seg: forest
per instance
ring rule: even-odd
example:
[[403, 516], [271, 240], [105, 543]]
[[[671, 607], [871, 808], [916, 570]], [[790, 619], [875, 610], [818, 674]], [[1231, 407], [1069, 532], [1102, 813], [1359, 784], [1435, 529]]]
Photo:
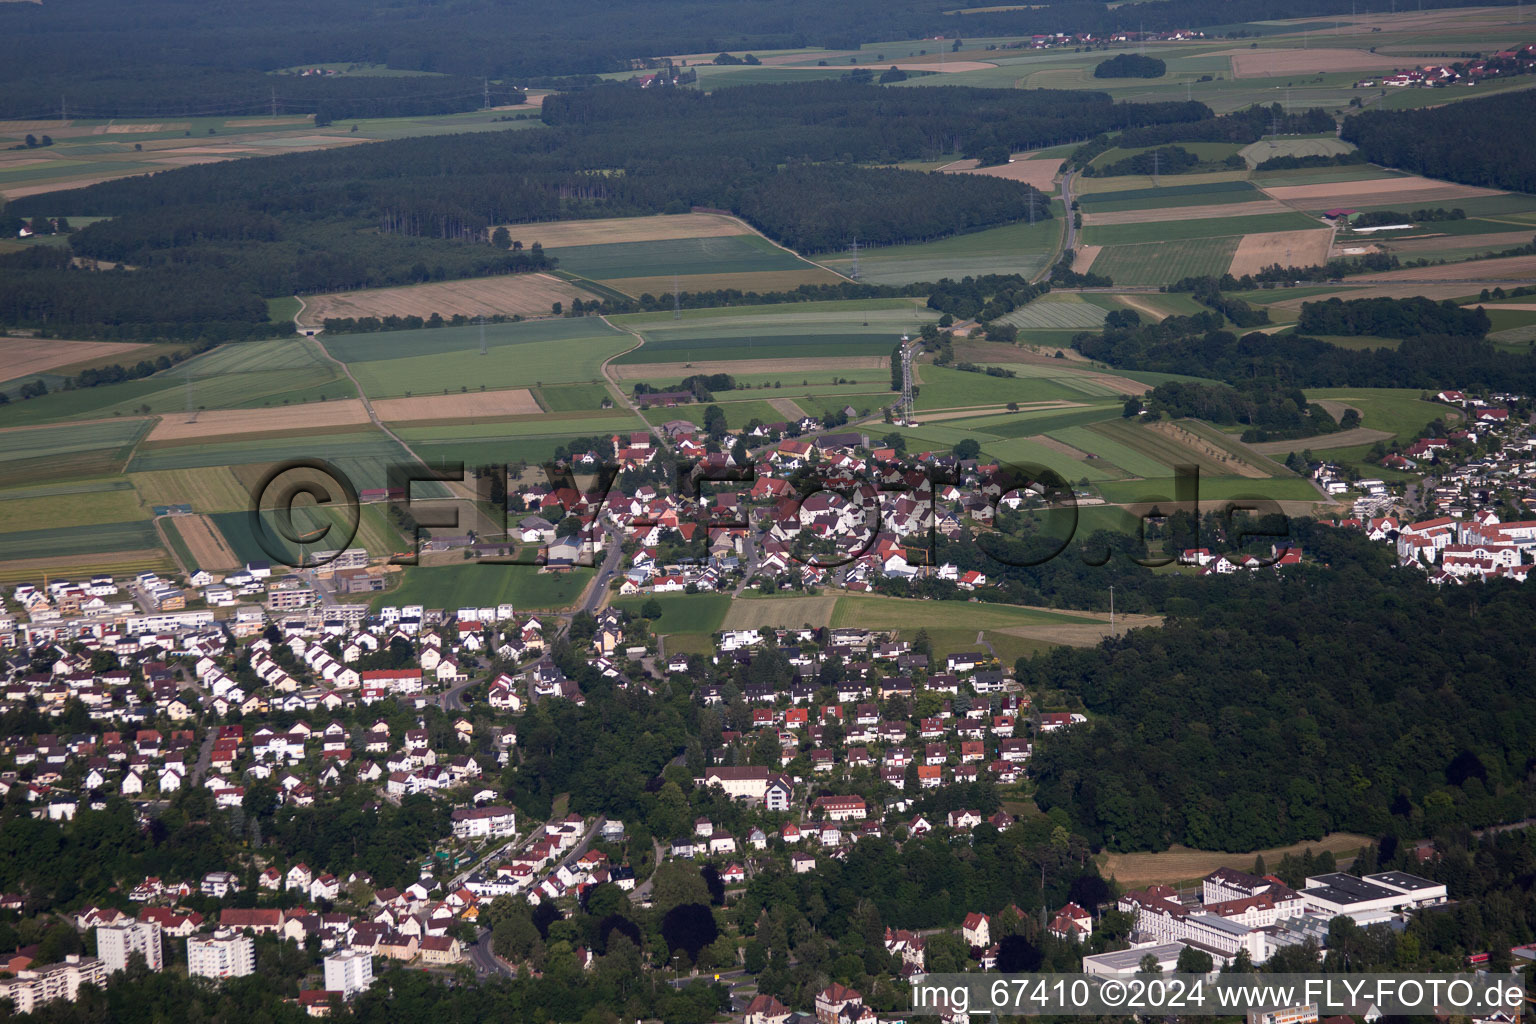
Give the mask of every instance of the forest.
[[1392, 553], [1353, 531], [1345, 544], [1333, 543], [1328, 565], [1248, 574], [1193, 613], [1176, 615], [1161, 630], [1139, 630], [1093, 650], [1059, 649], [1020, 666], [1030, 685], [1078, 695], [1095, 721], [1040, 746], [1034, 757], [1041, 807], [1068, 811], [1077, 830], [1114, 850], [1161, 849], [1173, 841], [1201, 848], [1249, 849], [1313, 839], [1337, 829], [1410, 838], [1447, 829], [1522, 820], [1536, 809], [1528, 768], [1536, 757], [1536, 699], [1521, 682], [1536, 632], [1536, 595], [1513, 583], [1437, 590], [1415, 574], [1386, 571]]
[[[1224, 329], [1221, 314], [1210, 312], [1184, 317], [1171, 317], [1158, 324], [1113, 328], [1098, 334], [1078, 334], [1072, 346], [1086, 356], [1125, 369], [1179, 373], [1218, 379], [1238, 386], [1265, 380], [1289, 387], [1392, 387], [1437, 391], [1447, 387], [1529, 393], [1536, 389], [1536, 354], [1503, 351], [1480, 337], [1461, 334], [1408, 336], [1394, 349], [1349, 350], [1304, 334], [1273, 336], [1258, 331], [1240, 336]], [[1365, 300], [1393, 304], [1371, 321], [1378, 330], [1390, 328], [1398, 311], [1423, 300]]]
[[[69, 236], [74, 254], [141, 267], [126, 276], [99, 275], [10, 257], [26, 276], [0, 275], [0, 322], [48, 332], [66, 329], [81, 337], [241, 337], [270, 332], [261, 298], [535, 270], [552, 265], [537, 247], [540, 220], [682, 212], [696, 206], [732, 210], [781, 243], [809, 253], [841, 249], [855, 236], [871, 245], [919, 241], [1049, 215], [1047, 200], [1029, 185], [983, 176], [934, 174], [865, 165], [1006, 146], [1011, 150], [1139, 126], [1210, 118], [1210, 110], [1199, 103], [1117, 104], [1101, 93], [942, 88], [897, 90], [835, 81], [732, 89], [708, 96], [690, 91], [596, 88], [550, 99], [545, 105], [546, 130], [444, 136], [187, 168], [18, 200], [7, 211], [13, 216], [111, 215]], [[499, 224], [530, 248], [509, 251], [492, 244]], [[91, 296], [79, 309], [63, 309], [55, 298], [78, 289]], [[126, 289], [171, 298], [155, 302], [117, 293]], [[162, 290], [151, 272], [180, 285]], [[138, 310], [148, 305], [174, 329]], [[785, 298], [822, 297], [800, 289]]]
[[1355, 144], [1370, 162], [1466, 184], [1536, 193], [1536, 141], [1529, 129], [1536, 117], [1536, 94], [1522, 90], [1474, 100], [1404, 111], [1370, 110], [1345, 120], [1340, 138]]
[[1485, 338], [1492, 324], [1483, 307], [1464, 308], [1449, 300], [1438, 302], [1421, 297], [1400, 298], [1373, 298], [1342, 300], [1334, 298], [1321, 302], [1302, 303], [1297, 331], [1330, 335], [1372, 335], [1396, 338], [1407, 338], [1425, 335], [1443, 335], [1476, 338]]
[[1160, 59], [1132, 53], [1122, 53], [1100, 63], [1094, 68], [1093, 77], [1103, 79], [1136, 78], [1160, 78], [1166, 73], [1166, 63]]
[[[481, 77], [524, 85], [538, 78], [624, 71], [659, 55], [822, 46], [840, 50], [882, 40], [1000, 36], [1066, 31], [1165, 30], [1349, 12], [1351, 0], [1176, 0], [1108, 5], [1078, 0], [1035, 7], [989, 9], [960, 16], [946, 0], [854, 0], [838, 5], [802, 0], [767, 3], [666, 0], [640, 5], [620, 0], [578, 0], [554, 5], [526, 0], [464, 0], [458, 4], [402, 3], [382, 7], [362, 0], [333, 0], [321, 5], [295, 0], [267, 0], [248, 6], [191, 6], [171, 0], [152, 0], [126, 8], [109, 0], [61, 0], [55, 3], [0, 5], [0, 117], [58, 117], [60, 102], [89, 116], [112, 116], [112, 110], [158, 116], [197, 110], [207, 114], [265, 112], [269, 88], [253, 85], [250, 73], [335, 62], [373, 64], [434, 76], [404, 79], [405, 85], [378, 87], [379, 77], [363, 76], [370, 98], [415, 90], [422, 101], [434, 93], [455, 93], [466, 76], [476, 87]], [[1485, 0], [1447, 0], [1444, 6], [1484, 5]]]

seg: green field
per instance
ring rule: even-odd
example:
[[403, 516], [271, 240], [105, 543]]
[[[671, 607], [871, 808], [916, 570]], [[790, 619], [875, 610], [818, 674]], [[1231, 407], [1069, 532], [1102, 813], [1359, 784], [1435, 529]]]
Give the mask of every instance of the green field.
[[1104, 213], [1153, 208], [1222, 204], [1260, 200], [1264, 198], [1248, 181], [1233, 180], [1227, 181], [1145, 188], [1091, 192], [1075, 197], [1083, 212]]
[[714, 237], [658, 240], [550, 248], [547, 252], [560, 260], [560, 269], [595, 281], [672, 275], [680, 276], [810, 269], [805, 260], [757, 235], [745, 234]]
[[546, 410], [553, 413], [598, 410], [604, 400], [613, 400], [606, 384], [574, 384], [538, 388], [535, 397]]
[[[1020, 274], [1030, 278], [1044, 271], [1056, 252], [1062, 235], [1061, 204], [1052, 202], [1053, 218], [1031, 225], [1025, 221], [929, 242], [861, 249], [858, 256], [860, 281], [876, 284], [902, 284], [988, 274]], [[845, 274], [851, 273], [853, 261], [850, 253], [818, 259], [819, 263]]]
[[847, 329], [837, 333], [804, 332], [786, 333], [783, 328], [774, 329], [766, 325], [762, 330], [689, 328], [670, 330], [651, 328], [645, 330], [646, 343], [613, 361], [618, 365], [746, 359], [786, 359], [786, 377], [796, 373], [792, 360], [805, 357], [888, 356], [901, 335], [891, 330], [860, 331]]
[[136, 445], [152, 426], [153, 421], [145, 419], [122, 419], [7, 431], [0, 435], [0, 485], [6, 486], [66, 478], [110, 475], [121, 471]]
[[65, 485], [51, 489], [59, 493], [35, 494], [40, 488], [27, 488], [0, 492], [0, 527], [7, 531], [62, 528], [129, 521], [144, 518], [148, 512], [141, 505], [137, 494], [129, 487], [103, 487], [120, 481], [91, 481], [89, 491], [78, 493], [70, 492]]
[[1003, 322], [1022, 329], [1058, 329], [1091, 330], [1101, 328], [1108, 313], [1104, 308], [1086, 301], [1078, 295], [1049, 293], [1001, 318]]
[[[753, 418], [764, 423], [784, 422], [789, 417], [764, 400], [748, 400], [726, 401], [717, 395], [715, 403], [725, 413], [727, 425], [730, 429], [744, 429]], [[650, 424], [657, 425], [675, 420], [685, 420], [702, 427], [704, 423], [704, 411], [709, 405], [692, 404], [686, 406], [648, 410], [643, 416]], [[879, 402], [866, 396], [849, 395], [846, 402], [860, 408], [878, 406]], [[889, 391], [878, 398], [888, 403]], [[838, 401], [837, 405], [840, 409], [844, 403]]]
[[945, 426], [953, 429], [972, 430], [1002, 438], [1031, 436], [1069, 427], [1082, 425], [1121, 415], [1121, 405], [1117, 402], [1113, 404], [1103, 403], [1083, 409], [1029, 411], [943, 421]]
[[160, 548], [161, 542], [152, 523], [147, 520], [15, 531], [0, 534], [0, 548], [6, 561], [97, 554], [122, 551]]
[[1027, 403], [1055, 400], [1077, 401], [1084, 398], [1084, 392], [1053, 379], [1041, 377], [1004, 378], [923, 364], [919, 371], [921, 382], [917, 398], [917, 409], [925, 410], [993, 405], [1004, 405], [1009, 402]]
[[1093, 263], [1091, 272], [1108, 275], [1118, 285], [1166, 285], [1191, 276], [1209, 276], [1218, 277], [1227, 272], [1240, 240], [1234, 236], [1112, 246], [1103, 249]]
[[370, 606], [375, 609], [385, 604], [397, 606], [417, 604], [450, 612], [460, 607], [483, 606], [511, 603], [519, 611], [567, 608], [576, 601], [594, 573], [589, 569], [576, 569], [561, 573], [540, 573], [533, 566], [510, 565], [480, 565], [467, 563], [462, 565], [409, 567], [403, 570], [404, 579], [399, 587], [373, 598]]
[[[0, 426], [78, 419], [184, 412], [191, 405], [199, 409], [250, 408], [357, 397], [356, 390], [335, 365], [326, 360], [311, 341], [300, 337], [259, 341], [227, 343], [152, 376], [131, 381], [68, 391], [57, 390], [41, 397], [0, 407]], [[165, 345], [165, 353], [179, 351], [175, 346]]]
[[[316, 550], [363, 546], [374, 558], [384, 558], [409, 548], [408, 542], [389, 521], [383, 504], [360, 505], [354, 531], [351, 515], [344, 510], [305, 505], [294, 508], [292, 516], [293, 530], [305, 536], [330, 528], [323, 538], [300, 549], [286, 541], [274, 512], [262, 512], [266, 526], [263, 534], [286, 555], [288, 564], [298, 563], [303, 556], [313, 554]], [[248, 510], [211, 513], [210, 518], [241, 562], [271, 559], [272, 555], [258, 540]], [[186, 561], [187, 553], [178, 547], [178, 552]]]
[[[1199, 480], [1199, 501], [1204, 502], [1262, 498], [1271, 500], [1320, 501], [1322, 496], [1309, 480], [1298, 478], [1256, 479], [1230, 476], [1213, 477], [1202, 474]], [[1176, 480], [1170, 478], [1099, 483], [1098, 489], [1107, 501], [1121, 503], [1172, 502], [1176, 496]]]
[[1421, 435], [1426, 424], [1435, 419], [1442, 419], [1449, 423], [1458, 417], [1458, 411], [1446, 405], [1420, 400], [1420, 391], [1414, 389], [1336, 388], [1306, 389], [1306, 398], [1337, 401], [1359, 409], [1362, 427], [1393, 432], [1399, 442], [1405, 443]]
[[466, 388], [477, 390], [601, 381], [601, 362], [634, 344], [634, 339], [594, 318], [571, 318], [533, 322], [488, 325], [485, 330], [486, 354], [480, 353], [480, 331], [476, 327], [446, 328], [323, 337], [322, 342], [331, 355], [345, 362], [370, 397], [444, 394]]
[[1116, 246], [1198, 239], [1215, 239], [1224, 236], [1236, 236], [1323, 227], [1319, 221], [1296, 212], [1287, 212], [1251, 216], [1162, 221], [1136, 224], [1086, 225], [1082, 233], [1085, 244]]
[[634, 615], [638, 615], [642, 606], [653, 599], [662, 607], [662, 616], [652, 622], [652, 632], [659, 635], [691, 634], [706, 637], [719, 630], [732, 601], [730, 595], [717, 593], [691, 594], [666, 594], [635, 596], [615, 599], [612, 604]]
[[1332, 137], [1275, 137], [1250, 144], [1239, 151], [1251, 168], [1267, 160], [1283, 156], [1305, 157], [1310, 156], [1331, 156], [1352, 151], [1355, 147], [1350, 143]]
[[[279, 463], [289, 459], [316, 458], [334, 463], [357, 489], [386, 487], [388, 466], [396, 464], [416, 464], [399, 445], [380, 431], [365, 430], [325, 434], [311, 437], [286, 437], [203, 444], [164, 446], [140, 450], [127, 468], [131, 473], [204, 467]], [[412, 493], [422, 496], [442, 492], [439, 485], [416, 484]]]

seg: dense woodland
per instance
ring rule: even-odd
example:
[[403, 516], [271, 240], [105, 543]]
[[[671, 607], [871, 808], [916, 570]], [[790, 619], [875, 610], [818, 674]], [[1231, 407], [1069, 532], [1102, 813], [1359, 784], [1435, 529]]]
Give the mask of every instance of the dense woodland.
[[[646, 58], [668, 54], [826, 46], [838, 50], [883, 40], [999, 36], [1065, 31], [1166, 30], [1215, 25], [1248, 35], [1246, 22], [1341, 13], [1362, 2], [1359, 11], [1388, 9], [1386, 0], [1178, 0], [1108, 5], [1082, 1], [957, 15], [948, 0], [855, 0], [832, 6], [813, 0], [779, 0], [773, 4], [671, 0], [639, 5], [623, 0], [574, 0], [556, 5], [528, 0], [467, 0], [449, 5], [422, 0], [408, 0], [382, 7], [362, 0], [336, 0], [320, 5], [299, 0], [269, 0], [237, 7], [188, 5], [171, 0], [155, 0], [126, 7], [108, 0], [63, 0], [0, 6], [0, 117], [21, 118], [58, 116], [61, 97], [77, 111], [108, 116], [112, 110], [158, 116], [194, 108], [211, 113], [264, 112], [270, 96], [249, 74], [336, 61], [385, 64], [395, 69], [527, 83], [537, 78], [625, 70]], [[458, 94], [458, 102], [475, 107], [480, 99], [430, 76], [363, 92], [370, 97], [393, 95], [395, 89]], [[1443, 6], [1482, 6], [1486, 0], [1448, 0]]]
[[1420, 296], [1400, 299], [1380, 298], [1341, 300], [1337, 298], [1302, 304], [1297, 331], [1329, 335], [1371, 335], [1396, 338], [1406, 338], [1427, 335], [1447, 335], [1474, 338], [1484, 338], [1492, 325], [1483, 307], [1463, 308], [1448, 299], [1438, 303]]
[[[1171, 317], [1158, 324], [1113, 328], [1098, 334], [1080, 334], [1072, 345], [1083, 354], [1121, 368], [1179, 373], [1218, 379], [1236, 385], [1267, 380], [1286, 387], [1393, 387], [1437, 391], [1447, 387], [1529, 393], [1536, 390], [1536, 355], [1500, 350], [1477, 334], [1408, 336], [1394, 349], [1349, 350], [1306, 335], [1271, 336], [1258, 331], [1240, 336], [1223, 328], [1223, 319], [1215, 311], [1187, 317]], [[1392, 328], [1402, 310], [1421, 300], [1387, 300], [1367, 300], [1388, 303], [1379, 317], [1364, 322], [1373, 334]]]
[[[537, 222], [560, 218], [684, 212], [694, 207], [732, 210], [785, 245], [811, 252], [841, 249], [854, 238], [871, 245], [919, 241], [1050, 214], [1045, 196], [1028, 185], [984, 176], [927, 174], [865, 164], [1040, 145], [1140, 126], [1209, 120], [1211, 111], [1199, 103], [1116, 104], [1102, 93], [963, 89], [887, 89], [844, 81], [736, 88], [707, 96], [692, 91], [596, 88], [550, 99], [544, 106], [549, 128], [394, 141], [330, 151], [199, 166], [16, 201], [10, 216], [111, 214], [69, 238], [76, 254], [145, 269], [89, 280], [100, 296], [76, 310], [63, 310], [53, 297], [82, 287], [88, 272], [26, 263], [27, 281], [0, 274], [0, 322], [51, 332], [66, 329], [81, 337], [240, 337], [269, 332], [260, 298], [541, 269]], [[138, 298], [111, 298], [153, 268], [178, 281], [185, 297], [155, 288], [154, 318], [137, 313]], [[492, 243], [503, 223], [526, 249], [509, 251]], [[192, 325], [161, 332], [162, 321]]]
[[1345, 119], [1341, 137], [1359, 147], [1369, 161], [1466, 184], [1536, 193], [1536, 138], [1529, 129], [1536, 120], [1536, 93], [1522, 90], [1489, 97], [1414, 110], [1392, 111], [1373, 110]]

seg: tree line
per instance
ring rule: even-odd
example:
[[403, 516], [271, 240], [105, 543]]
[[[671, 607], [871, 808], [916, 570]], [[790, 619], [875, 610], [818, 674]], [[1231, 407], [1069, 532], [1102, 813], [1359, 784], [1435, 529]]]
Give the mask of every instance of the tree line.
[[1391, 111], [1371, 110], [1346, 119], [1340, 137], [1355, 144], [1369, 161], [1434, 177], [1474, 185], [1536, 193], [1536, 140], [1528, 128], [1536, 114], [1536, 95], [1524, 90], [1509, 93], [1416, 110]]

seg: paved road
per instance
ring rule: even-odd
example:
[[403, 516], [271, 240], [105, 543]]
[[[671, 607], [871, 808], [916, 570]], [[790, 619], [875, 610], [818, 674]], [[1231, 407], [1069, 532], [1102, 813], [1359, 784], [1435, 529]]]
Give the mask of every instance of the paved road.
[[190, 784], [195, 787], [201, 785], [206, 774], [211, 764], [211, 755], [218, 731], [217, 726], [209, 726], [206, 731], [206, 735], [201, 745], [199, 756], [193, 770]]
[[1076, 231], [1074, 213], [1072, 206], [1073, 200], [1071, 188], [1072, 172], [1067, 170], [1063, 175], [1061, 183], [1062, 199], [1065, 210], [1066, 228], [1064, 247], [1064, 252], [1069, 253], [1074, 250], [1076, 241]]
[[[654, 880], [654, 867], [652, 875], [630, 892], [629, 897], [632, 901], [639, 903], [646, 899], [653, 888]], [[663, 858], [663, 849], [660, 843], [653, 836], [653, 847], [654, 851], [653, 866], [660, 866]]]
[[608, 535], [608, 548], [597, 574], [589, 586], [578, 611], [592, 613], [598, 609], [607, 593], [608, 586], [618, 572], [622, 557], [621, 538], [617, 529], [605, 527], [605, 531]]
[[490, 929], [482, 929], [476, 943], [468, 947], [468, 959], [478, 977], [483, 978], [489, 976], [501, 975], [516, 978], [517, 970], [495, 956], [492, 949], [492, 933]]

